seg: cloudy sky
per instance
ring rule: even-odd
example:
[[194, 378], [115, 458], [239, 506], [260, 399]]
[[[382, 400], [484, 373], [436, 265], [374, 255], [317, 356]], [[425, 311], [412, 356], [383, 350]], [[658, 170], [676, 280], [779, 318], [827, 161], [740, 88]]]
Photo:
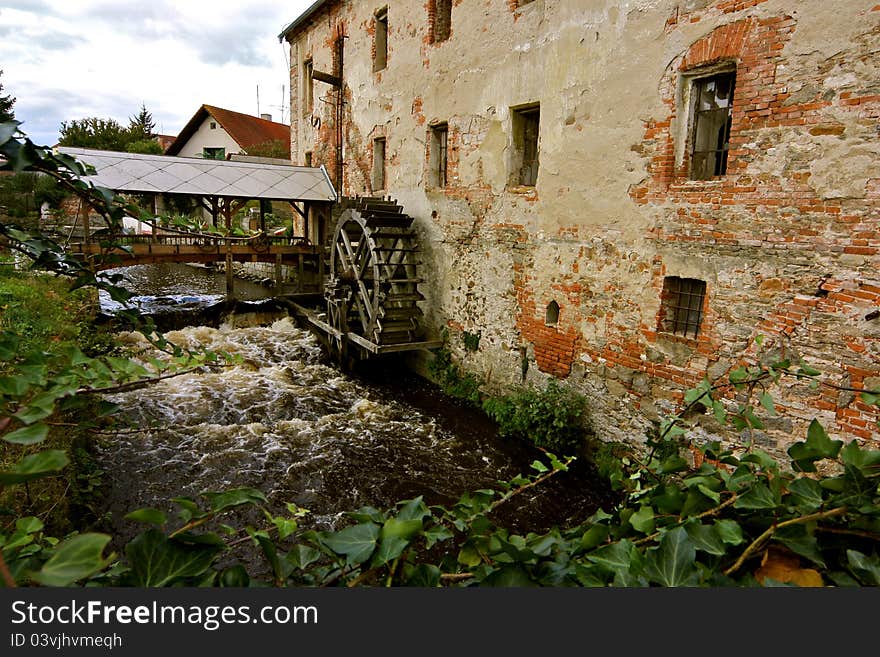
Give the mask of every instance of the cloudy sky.
[[288, 49], [277, 35], [310, 5], [314, 0], [47, 0], [0, 0], [0, 61], [2, 94], [16, 97], [14, 111], [23, 131], [37, 144], [51, 145], [57, 142], [61, 122], [88, 117], [112, 118], [126, 126], [144, 103], [162, 134], [176, 135], [202, 103], [250, 114], [270, 113], [275, 121], [289, 121]]

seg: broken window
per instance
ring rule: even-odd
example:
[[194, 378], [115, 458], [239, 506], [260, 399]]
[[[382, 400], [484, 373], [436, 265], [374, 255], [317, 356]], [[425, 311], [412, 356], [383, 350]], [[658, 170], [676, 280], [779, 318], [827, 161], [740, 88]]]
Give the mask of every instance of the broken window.
[[435, 10], [433, 26], [433, 42], [441, 42], [449, 39], [451, 32], [451, 22], [452, 0], [435, 0]]
[[204, 147], [202, 157], [204, 159], [225, 160], [225, 147]]
[[430, 166], [433, 185], [444, 189], [447, 185], [448, 141], [448, 125], [444, 123], [431, 126], [430, 156]]
[[692, 86], [693, 102], [693, 124], [691, 140], [691, 179], [706, 180], [726, 173], [732, 117], [732, 111], [735, 76], [735, 72], [726, 72], [708, 77], [695, 79]]
[[387, 64], [388, 15], [387, 8], [378, 11], [375, 17], [374, 55], [373, 66], [373, 72], [385, 69]]
[[539, 106], [536, 105], [512, 111], [513, 126], [514, 156], [512, 171], [514, 184], [533, 187], [536, 183], [538, 170], [538, 160], [539, 122], [540, 115]]
[[703, 315], [706, 287], [705, 281], [695, 279], [675, 277], [665, 277], [661, 300], [661, 308], [659, 330], [668, 333], [695, 338], [699, 333]]
[[385, 189], [385, 162], [386, 142], [385, 138], [378, 138], [373, 140], [372, 186], [373, 191]]
[[314, 68], [312, 58], [303, 62], [303, 113], [306, 117], [313, 112], [313, 72]]

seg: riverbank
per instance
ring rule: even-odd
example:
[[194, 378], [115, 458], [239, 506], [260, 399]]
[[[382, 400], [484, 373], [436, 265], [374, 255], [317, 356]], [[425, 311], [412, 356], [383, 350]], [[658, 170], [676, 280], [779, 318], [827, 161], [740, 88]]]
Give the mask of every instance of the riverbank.
[[[71, 292], [69, 280], [16, 269], [10, 266], [0, 266], [0, 328], [3, 348], [0, 352], [0, 379], [3, 383], [0, 399], [0, 428], [14, 427], [17, 423], [17, 397], [32, 399], [39, 394], [40, 385], [58, 360], [75, 348], [91, 357], [116, 352], [115, 342], [111, 334], [93, 323], [98, 307], [97, 296], [93, 290], [82, 289]], [[7, 486], [0, 488], [0, 516], [0, 527], [7, 532], [19, 517], [36, 517], [44, 524], [48, 533], [58, 535], [83, 529], [96, 520], [97, 499], [101, 491], [103, 475], [94, 458], [96, 444], [94, 419], [99, 416], [97, 402], [81, 400], [85, 406], [69, 403], [46, 419], [50, 429], [44, 441], [33, 444], [6, 444], [0, 455], [0, 471], [7, 471], [23, 458], [45, 450], [64, 450], [71, 461], [58, 475], [30, 482], [25, 486]], [[28, 391], [31, 386], [39, 391], [29, 396]]]

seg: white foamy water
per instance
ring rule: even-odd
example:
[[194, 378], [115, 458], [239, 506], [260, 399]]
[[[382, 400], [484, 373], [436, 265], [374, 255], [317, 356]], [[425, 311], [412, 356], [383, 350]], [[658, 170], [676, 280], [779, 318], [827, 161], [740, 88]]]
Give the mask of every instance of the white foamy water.
[[[170, 509], [167, 500], [180, 495], [195, 497], [202, 491], [247, 486], [261, 489], [274, 504], [293, 502], [313, 511], [316, 518], [330, 524], [339, 513], [365, 505], [388, 506], [398, 500], [421, 494], [434, 501], [455, 499], [461, 493], [515, 474], [508, 456], [474, 436], [459, 436], [440, 429], [436, 420], [345, 375], [327, 363], [315, 338], [286, 318], [265, 327], [194, 327], [165, 334], [170, 341], [190, 349], [205, 348], [240, 356], [243, 364], [177, 376], [139, 390], [107, 397], [123, 408], [122, 419], [135, 431], [121, 432], [102, 452], [114, 486], [113, 511], [118, 514], [144, 505]], [[140, 334], [132, 333], [120, 337], [144, 359], [156, 355]]]

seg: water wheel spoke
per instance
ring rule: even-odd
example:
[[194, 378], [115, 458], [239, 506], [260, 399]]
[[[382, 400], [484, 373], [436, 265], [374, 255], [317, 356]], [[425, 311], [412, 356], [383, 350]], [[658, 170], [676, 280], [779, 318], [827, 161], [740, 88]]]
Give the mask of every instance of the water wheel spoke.
[[348, 234], [344, 230], [340, 232], [341, 240], [336, 242], [337, 249], [340, 253], [340, 257], [344, 263], [343, 271], [347, 271], [349, 269], [353, 269], [356, 259]]

